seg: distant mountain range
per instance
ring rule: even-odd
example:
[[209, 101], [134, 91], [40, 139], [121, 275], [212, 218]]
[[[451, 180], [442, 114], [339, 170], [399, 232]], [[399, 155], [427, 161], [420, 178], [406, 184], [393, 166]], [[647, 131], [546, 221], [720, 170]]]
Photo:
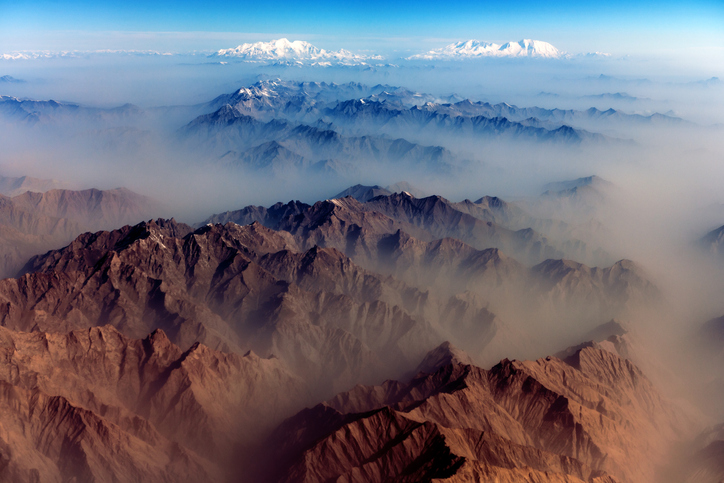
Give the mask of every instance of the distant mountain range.
[[0, 95], [0, 119], [17, 125], [45, 129], [126, 156], [133, 156], [146, 145], [167, 145], [171, 151], [180, 149], [186, 154], [192, 153], [196, 164], [212, 164], [220, 168], [286, 177], [305, 174], [351, 181], [367, 168], [393, 166], [417, 169], [434, 176], [450, 176], [471, 171], [485, 162], [484, 155], [491, 143], [524, 143], [531, 146], [543, 144], [567, 149], [578, 146], [633, 145], [633, 140], [623, 139], [633, 126], [652, 127], [684, 125], [686, 121], [676, 117], [660, 114], [645, 116], [612, 109], [562, 110], [475, 101], [452, 95], [442, 97], [385, 84], [370, 86], [354, 82], [346, 83], [300, 82], [272, 79], [259, 81], [197, 105], [144, 108], [128, 104], [112, 108], [100, 108], [50, 100], [41, 101]]
[[211, 55], [212, 58], [233, 58], [241, 60], [254, 61], [304, 61], [314, 63], [328, 63], [355, 64], [373, 60], [383, 60], [382, 56], [366, 55], [359, 55], [343, 49], [336, 51], [329, 51], [316, 47], [308, 42], [299, 40], [291, 41], [285, 38], [265, 42], [245, 43], [235, 48], [222, 49]]
[[721, 226], [708, 233], [698, 241], [699, 247], [706, 252], [716, 255], [724, 259], [724, 226]]
[[63, 183], [57, 180], [33, 178], [28, 176], [14, 177], [0, 176], [0, 194], [11, 197], [25, 193], [26, 191], [37, 192], [45, 192], [54, 189], [64, 188]]
[[5, 83], [12, 83], [17, 84], [22, 83], [26, 83], [26, 81], [21, 79], [16, 78], [9, 75], [4, 75], [0, 77], [0, 84]]
[[[353, 64], [385, 60], [381, 55], [358, 55], [343, 49], [336, 51], [328, 51], [301, 40], [290, 41], [283, 38], [266, 42], [246, 43], [230, 49], [222, 49], [209, 56], [213, 58], [232, 58], [249, 61], [287, 61], [313, 63]], [[565, 58], [566, 54], [547, 42], [536, 40], [524, 39], [518, 42], [508, 42], [502, 45], [476, 40], [470, 40], [453, 43], [442, 48], [410, 56], [406, 60], [441, 60], [466, 59], [480, 57], [531, 57], [551, 59]]]
[[208, 158], [216, 157], [223, 165], [279, 172], [285, 170], [317, 172], [323, 170], [343, 174], [354, 173], [364, 164], [375, 163], [423, 166], [437, 173], [451, 173], [464, 168], [469, 159], [450, 151], [451, 139], [465, 139], [477, 143], [499, 140], [568, 145], [630, 143], [588, 130], [600, 127], [684, 122], [676, 118], [659, 115], [646, 117], [613, 110], [603, 111], [592, 109], [585, 111], [517, 107], [506, 104], [492, 104], [452, 98], [442, 99], [426, 94], [386, 85], [367, 86], [355, 83], [337, 84], [281, 81], [265, 80], [218, 97], [206, 105], [212, 112], [199, 116], [178, 131], [181, 143]]
[[408, 57], [407, 60], [447, 60], [466, 59], [484, 57], [529, 57], [553, 59], [563, 58], [565, 54], [549, 43], [537, 40], [524, 39], [517, 42], [508, 42], [501, 45], [477, 40], [470, 40], [453, 43], [439, 49], [432, 50], [426, 53], [418, 54]]

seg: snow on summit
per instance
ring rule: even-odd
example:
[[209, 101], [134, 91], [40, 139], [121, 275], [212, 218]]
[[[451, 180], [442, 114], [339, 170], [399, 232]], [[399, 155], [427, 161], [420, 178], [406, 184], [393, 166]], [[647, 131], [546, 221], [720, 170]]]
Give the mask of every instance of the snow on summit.
[[563, 58], [565, 54], [549, 43], [537, 40], [525, 39], [517, 42], [509, 42], [501, 45], [477, 40], [470, 40], [453, 43], [441, 48], [408, 57], [409, 60], [426, 60], [475, 58], [480, 57], [527, 57], [550, 58]]
[[235, 48], [221, 49], [211, 56], [216, 57], [235, 57], [243, 60], [262, 61], [306, 61], [323, 62], [358, 63], [368, 60], [381, 60], [382, 56], [368, 56], [358, 55], [343, 49], [336, 51], [328, 51], [319, 48], [305, 41], [297, 40], [293, 41], [284, 38], [267, 42], [245, 43]]

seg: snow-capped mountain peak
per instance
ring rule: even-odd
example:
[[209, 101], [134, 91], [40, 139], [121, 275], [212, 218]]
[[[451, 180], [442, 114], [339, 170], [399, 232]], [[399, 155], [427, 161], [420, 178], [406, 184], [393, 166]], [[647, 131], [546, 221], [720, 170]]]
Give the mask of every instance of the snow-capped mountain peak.
[[222, 49], [213, 54], [212, 57], [231, 57], [251, 61], [308, 61], [321, 63], [325, 62], [348, 63], [358, 63], [368, 60], [382, 60], [381, 56], [367, 56], [354, 54], [348, 50], [328, 51], [317, 47], [308, 42], [299, 40], [291, 41], [285, 38], [265, 42], [245, 43], [235, 48]]
[[485, 57], [529, 57], [552, 58], [562, 58], [565, 54], [549, 43], [537, 40], [526, 39], [516, 42], [508, 42], [503, 45], [471, 39], [450, 44], [442, 48], [433, 50], [426, 53], [411, 56], [407, 60], [429, 60], [446, 59], [451, 60], [455, 59]]
[[556, 58], [561, 57], [561, 53], [559, 50], [549, 43], [542, 41], [528, 39], [524, 39], [518, 42], [509, 42], [501, 46], [498, 51], [504, 56], [518, 57], [522, 56]]
[[284, 38], [267, 42], [245, 43], [235, 48], [225, 49], [221, 49], [213, 55], [217, 56], [232, 57], [237, 57], [250, 60], [274, 60], [298, 58], [315, 58], [320, 56], [324, 51], [305, 41], [290, 41]]

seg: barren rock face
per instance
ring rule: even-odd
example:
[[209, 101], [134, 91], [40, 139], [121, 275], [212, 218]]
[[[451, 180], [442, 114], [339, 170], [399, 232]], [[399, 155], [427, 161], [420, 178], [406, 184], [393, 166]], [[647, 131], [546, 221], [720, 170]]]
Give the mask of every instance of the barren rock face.
[[[493, 363], [511, 353], [487, 349], [502, 345], [519, 357], [534, 357], [559, 350], [561, 340], [537, 353], [528, 350], [533, 341], [545, 340], [549, 331], [563, 328], [572, 335], [563, 345], [573, 344], [602, 321], [648, 310], [660, 300], [661, 295], [644, 270], [630, 260], [622, 260], [605, 267], [594, 267], [560, 257], [565, 253], [580, 254], [575, 250], [559, 249], [543, 235], [530, 228], [514, 230], [507, 227], [529, 221], [546, 224], [499, 200], [483, 198], [477, 202], [453, 203], [436, 195], [420, 199], [404, 193], [377, 196], [363, 203], [351, 197], [320, 201], [311, 206], [299, 202], [279, 203], [268, 208], [254, 206], [213, 216], [208, 221], [257, 222], [280, 233], [291, 235], [297, 247], [302, 250], [316, 246], [337, 249], [365, 269], [391, 276], [416, 288], [452, 298], [440, 325], [456, 328], [444, 336], [486, 364]], [[471, 319], [469, 305], [481, 311], [473, 318], [484, 319], [483, 308], [489, 315], [483, 325]]]
[[[245, 209], [238, 221], [261, 221], [242, 226], [234, 223], [204, 225], [195, 230], [173, 220], [158, 220], [78, 236], [67, 246], [29, 259], [20, 278], [0, 280], [0, 408], [8, 418], [0, 420], [1, 477], [33, 481], [219, 481], [496, 481], [575, 482], [649, 482], [672, 443], [685, 435], [688, 421], [662, 399], [634, 364], [592, 342], [556, 357], [524, 362], [504, 360], [487, 371], [479, 363], [526, 342], [519, 329], [495, 312], [524, 297], [537, 307], [553, 311], [588, 307], [615, 316], [629, 304], [656, 299], [657, 291], [637, 266], [624, 260], [602, 270], [566, 260], [550, 260], [529, 268], [495, 248], [481, 250], [447, 235], [466, 236], [476, 244], [488, 230], [514, 250], [542, 246], [534, 232], [512, 235], [459, 210], [440, 197], [415, 200], [405, 193], [372, 198], [366, 206], [352, 198]], [[96, 213], [70, 195], [27, 194], [23, 202], [49, 217], [74, 213], [90, 218]], [[487, 199], [485, 206], [467, 210], [505, 218], [500, 203]], [[110, 209], [111, 216], [123, 216], [124, 210]]]
[[456, 317], [478, 321], [481, 336], [494, 329], [491, 323], [494, 316], [467, 300], [450, 299], [413, 288], [399, 281], [364, 270], [335, 249], [315, 247], [301, 252], [290, 233], [273, 231], [256, 224], [242, 227], [234, 224], [206, 226], [190, 234], [176, 222], [161, 220], [108, 232], [82, 235], [67, 247], [30, 260], [23, 278], [0, 281], [0, 298], [6, 302], [1, 310], [3, 326], [16, 329], [61, 332], [109, 323], [129, 337], [141, 338], [155, 329], [163, 329], [184, 351], [198, 341], [218, 350], [242, 354], [251, 349], [265, 356], [273, 354], [309, 384], [311, 390], [328, 397], [359, 382], [374, 382], [381, 375], [398, 376], [413, 369], [423, 355], [442, 340], [441, 332], [449, 329], [445, 315], [453, 303]]
[[652, 385], [633, 364], [607, 351], [591, 346], [577, 351], [565, 360], [549, 357], [535, 361], [503, 361], [488, 371], [458, 362], [443, 365], [434, 373], [417, 375], [409, 384], [391, 383], [375, 387], [359, 387], [286, 421], [274, 436], [285, 440], [280, 453], [290, 465], [280, 478], [285, 481], [407, 481], [491, 479], [498, 481], [627, 481], [634, 482], [655, 481], [656, 468], [665, 463], [670, 443], [688, 434], [690, 421], [660, 397]]
[[61, 334], [25, 333], [1, 329], [0, 358], [0, 406], [3, 416], [1, 438], [5, 459], [10, 463], [1, 470], [4, 481], [25, 481], [27, 475], [37, 474], [40, 481], [69, 481], [73, 476], [83, 481], [221, 481], [235, 459], [235, 451], [267, 432], [273, 424], [310, 399], [302, 381], [287, 371], [278, 359], [262, 359], [252, 353], [241, 355], [219, 353], [199, 344], [184, 352], [169, 341], [162, 331], [157, 331], [142, 340], [127, 338], [109, 326]]

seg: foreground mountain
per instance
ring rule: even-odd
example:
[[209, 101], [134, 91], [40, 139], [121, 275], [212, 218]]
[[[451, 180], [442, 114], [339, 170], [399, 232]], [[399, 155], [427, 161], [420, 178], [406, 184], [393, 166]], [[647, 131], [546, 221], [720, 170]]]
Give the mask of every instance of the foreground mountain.
[[270, 430], [266, 425], [279, 420], [310, 399], [301, 381], [288, 372], [277, 359], [262, 359], [251, 352], [243, 356], [216, 352], [197, 344], [185, 351], [171, 343], [162, 331], [156, 331], [141, 340], [127, 338], [111, 327], [106, 326], [59, 334], [14, 332], [0, 327], [0, 410], [3, 414], [0, 441], [4, 461], [0, 474], [2, 481], [145, 481], [224, 481], [236, 460], [236, 451]]
[[277, 429], [271, 443], [279, 449], [276, 461], [287, 461], [277, 474], [278, 480], [291, 482], [341, 480], [388, 481], [430, 481], [438, 478], [446, 481], [559, 482], [652, 482], [673, 443], [691, 436], [690, 421], [660, 396], [636, 365], [594, 345], [576, 351], [564, 360], [553, 357], [525, 362], [504, 360], [487, 371], [452, 358], [429, 373], [420, 373], [408, 383], [388, 381], [381, 386], [359, 386], [323, 404], [299, 413]]
[[[626, 260], [601, 269], [562, 259], [549, 259], [532, 266], [520, 264], [496, 247], [480, 248], [467, 243], [497, 242], [526, 255], [545, 238], [531, 230], [514, 231], [497, 224], [523, 216], [515, 208], [491, 197], [459, 205], [436, 195], [422, 199], [399, 193], [376, 196], [363, 204], [350, 196], [309, 205], [296, 201], [267, 208], [253, 206], [216, 216], [196, 229], [173, 220], [156, 220], [109, 231], [82, 234], [67, 246], [30, 259], [20, 278], [0, 280], [0, 402], [7, 419], [0, 436], [7, 479], [22, 479], [34, 474], [50, 481], [105, 481], [113, 475], [133, 481], [318, 481], [341, 477], [363, 481], [492, 478], [502, 481], [648, 481], [671, 444], [696, 426], [659, 397], [651, 384], [612, 341], [584, 345], [563, 355], [531, 362], [503, 361], [487, 371], [478, 367], [505, 354], [539, 354], [553, 342], [545, 334], [555, 327], [574, 339], [596, 327], [602, 317], [616, 317], [656, 301], [659, 293], [635, 264]], [[74, 203], [78, 195], [25, 193], [18, 205], [50, 215], [76, 216], [99, 222], [96, 213], [120, 216], [125, 212]], [[273, 431], [271, 450], [262, 445], [277, 424], [304, 407], [328, 397], [328, 403], [302, 411]], [[279, 471], [273, 475], [256, 472], [268, 456]], [[594, 330], [596, 338], [621, 332], [617, 324]]]
[[565, 57], [563, 53], [549, 43], [537, 40], [524, 39], [518, 42], [509, 42], [501, 45], [477, 40], [470, 40], [453, 43], [439, 49], [432, 50], [426, 53], [413, 55], [407, 60], [451, 60], [487, 57], [531, 57], [555, 59]]
[[[303, 381], [288, 371], [280, 359], [218, 352], [197, 343], [182, 351], [160, 329], [141, 339], [127, 338], [109, 325], [59, 334], [40, 332], [26, 333], [0, 328], [0, 409], [3, 415], [0, 442], [4, 462], [0, 472], [2, 480], [75, 481], [326, 481], [337, 477], [368, 481], [427, 481], [436, 477], [465, 482], [472, 478], [511, 482], [649, 482], [673, 443], [692, 436], [697, 424], [661, 398], [637, 366], [594, 344], [571, 352], [564, 360], [554, 357], [525, 362], [504, 360], [487, 371], [471, 364], [470, 358], [447, 342], [430, 352], [418, 366], [419, 372], [408, 382], [386, 381], [382, 386], [358, 386], [285, 421], [269, 436], [273, 425], [311, 401]], [[710, 461], [689, 480], [716, 470], [716, 459], [706, 459], [717, 436], [713, 432], [700, 441], [705, 448], [694, 461]]]
[[289, 233], [272, 231], [257, 224], [242, 226], [233, 224], [205, 226], [197, 230], [171, 220], [159, 220], [108, 232], [81, 235], [69, 246], [32, 259], [26, 267], [24, 277], [0, 281], [0, 298], [4, 303], [0, 316], [1, 325], [18, 330], [66, 331], [111, 324], [128, 337], [139, 338], [159, 328], [184, 351], [198, 342], [217, 350], [242, 354], [250, 350], [263, 355], [275, 354], [316, 393], [331, 394], [360, 381], [372, 382], [380, 377], [398, 377], [415, 366], [424, 353], [446, 338], [467, 339], [483, 348], [500, 330], [493, 314], [486, 310], [484, 303], [472, 297], [456, 297], [417, 289], [397, 280], [362, 269], [334, 248], [302, 247]]

